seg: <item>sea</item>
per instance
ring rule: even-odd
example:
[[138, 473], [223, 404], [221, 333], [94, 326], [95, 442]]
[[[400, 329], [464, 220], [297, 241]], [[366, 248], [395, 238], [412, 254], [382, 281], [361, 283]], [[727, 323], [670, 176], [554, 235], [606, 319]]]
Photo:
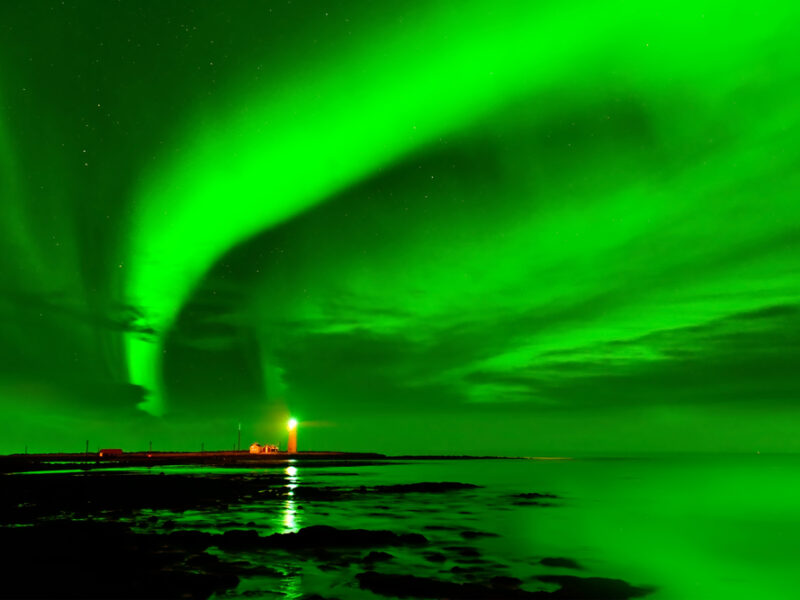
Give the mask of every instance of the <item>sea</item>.
[[[217, 532], [236, 527], [256, 528], [262, 535], [292, 532], [315, 524], [342, 528], [386, 529], [399, 533], [423, 533], [431, 542], [424, 548], [389, 548], [392, 559], [379, 564], [381, 571], [452, 580], [455, 566], [468, 570], [448, 548], [469, 546], [477, 551], [480, 570], [522, 580], [524, 590], [553, 590], [558, 586], [539, 582], [535, 577], [546, 574], [610, 578], [653, 589], [647, 597], [653, 600], [797, 598], [800, 552], [800, 456], [773, 454], [727, 455], [670, 455], [454, 460], [399, 460], [368, 464], [335, 463], [305, 467], [301, 461], [248, 470], [207, 467], [160, 467], [157, 471], [198, 475], [281, 475], [289, 494], [280, 500], [244, 501], [225, 510], [141, 511], [153, 531], [163, 527]], [[327, 598], [375, 600], [378, 596], [359, 587], [355, 577], [364, 565], [321, 565], [298, 553], [244, 554], [220, 555], [226, 560], [266, 561], [280, 575], [243, 577], [238, 587], [215, 598], [298, 598], [315, 594]], [[481, 487], [443, 493], [357, 494], [348, 499], [295, 499], [302, 487], [349, 489], [423, 482], [462, 482]], [[541, 564], [545, 558], [570, 558], [580, 569]]]

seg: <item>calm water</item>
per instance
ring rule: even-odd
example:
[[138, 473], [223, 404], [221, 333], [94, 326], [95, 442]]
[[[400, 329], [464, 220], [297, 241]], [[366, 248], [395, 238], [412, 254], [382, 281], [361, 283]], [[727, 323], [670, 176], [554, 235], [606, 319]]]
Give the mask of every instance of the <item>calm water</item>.
[[[454, 562], [431, 564], [422, 554], [451, 545], [471, 545], [480, 551], [489, 568], [528, 581], [534, 574], [575, 572], [536, 564], [541, 557], [570, 557], [586, 567], [580, 575], [619, 578], [633, 584], [658, 586], [652, 599], [769, 598], [795, 598], [800, 534], [800, 456], [747, 455], [743, 456], [646, 457], [619, 459], [432, 461], [351, 467], [281, 469], [287, 486], [332, 486], [351, 487], [427, 481], [456, 481], [481, 485], [482, 489], [440, 494], [413, 494], [366, 497], [344, 502], [282, 500], [238, 505], [223, 514], [195, 511], [175, 514], [155, 513], [161, 519], [174, 519], [178, 527], [218, 531], [252, 522], [263, 533], [292, 531], [315, 524], [424, 533], [431, 541], [431, 549], [388, 549], [397, 559], [380, 565], [379, 570], [443, 578]], [[344, 598], [377, 598], [354, 586], [354, 575], [364, 567], [344, 567], [326, 571], [289, 553], [270, 556], [271, 566], [284, 573], [278, 580], [254, 577], [243, 581], [233, 596], [256, 590], [276, 590], [291, 598], [311, 593]], [[510, 495], [525, 492], [555, 493], [562, 498], [552, 507], [512, 506]], [[458, 535], [463, 528], [495, 533], [500, 536], [465, 540]], [[238, 558], [264, 562], [263, 556], [241, 554]], [[199, 475], [223, 469], [188, 469]], [[432, 525], [442, 529], [423, 529]]]

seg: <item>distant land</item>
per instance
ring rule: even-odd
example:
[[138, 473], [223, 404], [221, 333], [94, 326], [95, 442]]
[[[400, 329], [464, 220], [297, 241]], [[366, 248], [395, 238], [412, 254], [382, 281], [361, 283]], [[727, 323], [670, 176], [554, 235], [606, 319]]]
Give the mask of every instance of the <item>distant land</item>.
[[198, 465], [252, 468], [260, 465], [293, 462], [301, 462], [308, 467], [317, 462], [343, 461], [368, 463], [397, 460], [468, 460], [491, 459], [512, 459], [521, 457], [454, 455], [387, 455], [379, 453], [327, 451], [305, 451], [294, 453], [282, 451], [264, 454], [251, 454], [248, 450], [235, 451], [224, 451], [188, 452], [169, 452], [147, 451], [127, 452], [102, 457], [98, 452], [82, 453], [52, 453], [0, 455], [0, 473], [22, 472], [46, 470], [61, 471], [78, 469], [87, 470], [114, 467], [152, 467], [174, 465]]

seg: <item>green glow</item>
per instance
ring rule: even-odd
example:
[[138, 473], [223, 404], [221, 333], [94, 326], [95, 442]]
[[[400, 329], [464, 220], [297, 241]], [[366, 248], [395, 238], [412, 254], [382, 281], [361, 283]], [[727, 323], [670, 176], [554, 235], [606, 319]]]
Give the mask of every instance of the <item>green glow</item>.
[[[421, 439], [419, 451], [471, 452], [477, 429], [495, 453], [538, 454], [576, 450], [798, 450], [797, 424], [798, 230], [798, 70], [791, 41], [798, 10], [794, 5], [654, 4], [646, 6], [510, 2], [499, 6], [477, 0], [464, 3], [416, 2], [391, 8], [356, 2], [354, 8], [246, 3], [217, 12], [204, 5], [186, 13], [177, 32], [172, 6], [60, 4], [2, 5], [0, 56], [0, 229], [2, 288], [0, 395], [10, 427], [4, 442], [11, 452], [42, 439], [49, 449], [81, 448], [87, 436], [106, 447], [146, 447], [152, 436], [161, 447], [232, 447], [240, 421], [247, 442], [284, 440], [289, 412], [315, 416], [304, 428], [309, 447], [405, 452], [409, 439]], [[57, 32], [73, 50], [65, 53], [52, 41]]]
[[[139, 236], [133, 238], [128, 294], [132, 303], [149, 307], [149, 319], [161, 330], [168, 328], [186, 295], [216, 259], [235, 244], [269, 226], [273, 226], [444, 133], [464, 124], [505, 98], [517, 88], [531, 86], [530, 76], [540, 81], [565, 64], [572, 53], [570, 46], [549, 48], [568, 15], [549, 16], [527, 9], [513, 21], [493, 17], [484, 3], [475, 3], [456, 17], [449, 9], [426, 19], [414, 38], [392, 32], [366, 41], [354, 55], [336, 58], [307, 77], [297, 77], [278, 93], [241, 98], [232, 116], [210, 117], [215, 124], [189, 131], [190, 147], [170, 168], [154, 173], [140, 194]], [[154, 394], [143, 408], [154, 413], [162, 412], [156, 370], [161, 348], [130, 335], [128, 345], [131, 380], [149, 387]], [[532, 26], [541, 34], [537, 41], [525, 41]], [[422, 46], [416, 54], [409, 55], [408, 42]], [[452, 29], [453, 35], [443, 39], [438, 32]], [[204, 226], [212, 215], [215, 227]]]
[[[521, 2], [497, 12], [484, 2], [471, 2], [455, 11], [437, 8], [427, 11], [413, 30], [382, 31], [357, 45], [357, 50], [326, 58], [318, 67], [264, 93], [247, 90], [231, 98], [232, 108], [221, 114], [202, 112], [184, 125], [178, 150], [146, 178], [137, 199], [136, 233], [129, 253], [128, 300], [147, 309], [148, 320], [161, 332], [169, 329], [181, 305], [208, 268], [235, 244], [302, 211], [449, 132], [457, 131], [517, 98], [581, 81], [589, 94], [606, 74], [595, 70], [602, 63], [617, 63], [625, 85], [655, 104], [678, 89], [692, 89], [681, 110], [701, 109], [692, 116], [707, 120], [740, 84], [741, 71], [732, 68], [787, 20], [783, 14], [758, 15], [734, 36], [725, 35], [746, 17], [721, 5], [687, 11], [684, 7], [654, 6], [644, 15], [639, 7], [618, 7], [613, 21], [604, 21], [608, 6], [589, 4], [565, 12]], [[127, 342], [131, 380], [150, 389], [153, 395], [142, 407], [157, 414], [163, 411], [158, 374], [162, 347], [131, 335]], [[701, 131], [686, 118], [677, 128], [672, 117], [661, 124], [677, 145], [689, 143]], [[639, 189], [620, 199], [619, 208], [640, 203], [656, 190]], [[758, 133], [784, 126], [791, 114], [772, 114]], [[763, 159], [757, 154], [748, 158], [744, 139], [740, 156], [731, 156], [736, 162]], [[559, 241], [553, 237], [536, 251], [551, 251]], [[681, 194], [678, 181], [662, 208]], [[681, 173], [688, 185], [698, 174]], [[711, 183], [707, 193], [726, 193]], [[733, 161], [727, 160], [719, 168], [725, 174]], [[577, 245], [576, 254], [587, 248]]]
[[[282, 444], [303, 416], [302, 448], [366, 452], [578, 456], [686, 452], [660, 461], [510, 461], [506, 480], [567, 497], [562, 510], [501, 511], [510, 518], [501, 538], [483, 540], [521, 559], [585, 550], [591, 573], [664, 586], [661, 598], [791, 597], [796, 524], [797, 460], [779, 454], [800, 452], [800, 207], [799, 66], [795, 42], [800, 7], [792, 3], [440, 2], [160, 2], [0, 2], [0, 408], [0, 452], [82, 451], [85, 445], [137, 450], [230, 449], [239, 441]], [[501, 469], [476, 469], [473, 463], [392, 465], [408, 481], [492, 481]], [[285, 532], [316, 523], [312, 504], [290, 493], [265, 526]], [[288, 491], [321, 475], [286, 467]], [[351, 525], [372, 527], [377, 519], [346, 506]], [[285, 586], [286, 594], [306, 594], [299, 571]], [[364, 468], [357, 483], [380, 483], [379, 469]], [[408, 517], [419, 528], [431, 522], [427, 510]]]
[[[3, 236], [1, 243], [5, 254], [15, 256], [21, 263], [12, 275], [20, 278], [30, 286], [31, 280], [39, 282], [45, 275], [43, 264], [35, 237], [31, 235], [29, 226], [25, 219], [23, 206], [20, 200], [24, 197], [20, 187], [19, 170], [12, 142], [5, 123], [5, 115], [0, 110], [0, 198], [5, 199], [0, 206]], [[0, 88], [0, 105], [3, 101], [2, 87]]]

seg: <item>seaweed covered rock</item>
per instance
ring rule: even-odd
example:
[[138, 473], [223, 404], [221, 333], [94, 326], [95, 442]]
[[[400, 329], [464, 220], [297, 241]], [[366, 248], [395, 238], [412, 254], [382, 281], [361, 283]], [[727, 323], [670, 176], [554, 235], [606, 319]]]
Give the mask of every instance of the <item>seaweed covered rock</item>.
[[390, 546], [417, 546], [427, 544], [427, 537], [417, 533], [408, 533], [398, 534], [388, 530], [340, 529], [325, 525], [317, 525], [304, 528], [295, 533], [275, 534], [262, 539], [265, 547], [288, 549], [325, 548], [366, 548]]
[[[202, 555], [195, 557], [193, 565], [186, 565], [186, 550], [169, 543], [170, 536], [134, 533], [123, 524], [88, 521], [43, 522], [34, 527], [0, 529], [0, 545], [13, 551], [3, 561], [4, 573], [0, 597], [15, 598], [177, 598], [202, 599], [237, 586], [240, 579], [233, 569]], [[57, 557], [53, 552], [57, 541]]]
[[419, 482], [421, 483], [385, 485], [380, 485], [369, 488], [371, 492], [382, 493], [443, 493], [447, 492], [474, 489], [482, 487], [474, 484], [455, 482]]
[[498, 587], [490, 583], [458, 583], [431, 578], [411, 575], [379, 573], [374, 571], [369, 571], [356, 575], [360, 587], [380, 595], [392, 597], [435, 598], [447, 598], [453, 600], [484, 600], [489, 598], [497, 600], [528, 600], [545, 599], [550, 595], [545, 592], [533, 592], [507, 587], [503, 581]]
[[539, 560], [540, 564], [545, 566], [567, 568], [577, 570], [581, 570], [584, 568], [573, 559], [560, 557], [546, 557]]
[[635, 587], [622, 580], [609, 578], [591, 577], [585, 578], [569, 575], [543, 575], [536, 578], [541, 581], [558, 584], [561, 588], [551, 594], [554, 598], [563, 599], [596, 600], [624, 600], [643, 597], [653, 592], [655, 588], [647, 587]]

